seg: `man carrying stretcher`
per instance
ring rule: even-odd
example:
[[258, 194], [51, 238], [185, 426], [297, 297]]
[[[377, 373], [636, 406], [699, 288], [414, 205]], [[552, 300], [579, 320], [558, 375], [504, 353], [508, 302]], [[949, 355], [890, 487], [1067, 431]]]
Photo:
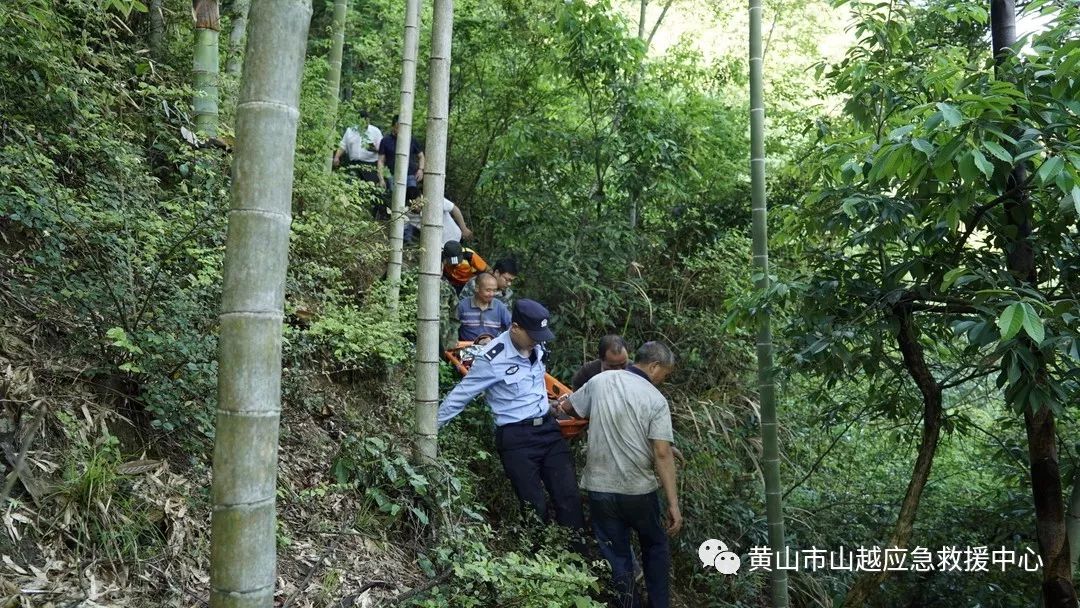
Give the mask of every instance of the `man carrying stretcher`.
[[584, 515], [569, 447], [551, 410], [545, 378], [542, 343], [555, 339], [549, 327], [549, 314], [546, 308], [536, 301], [524, 299], [514, 302], [510, 328], [497, 336], [475, 357], [467, 375], [444, 399], [438, 411], [438, 424], [440, 429], [460, 413], [471, 400], [483, 392], [495, 418], [495, 445], [506, 474], [518, 498], [531, 507], [543, 522], [549, 521], [545, 489], [552, 499], [557, 523], [577, 531], [584, 531]]

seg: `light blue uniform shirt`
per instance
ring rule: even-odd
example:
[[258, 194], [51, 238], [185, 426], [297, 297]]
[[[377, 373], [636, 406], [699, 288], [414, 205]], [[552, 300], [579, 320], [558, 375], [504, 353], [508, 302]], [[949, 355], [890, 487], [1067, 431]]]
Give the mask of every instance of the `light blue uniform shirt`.
[[545, 381], [545, 370], [542, 358], [543, 351], [540, 345], [534, 346], [535, 363], [520, 355], [511, 340], [509, 329], [493, 339], [475, 359], [468, 373], [461, 381], [444, 399], [438, 410], [438, 424], [440, 428], [461, 412], [470, 401], [483, 391], [494, 415], [496, 425], [500, 426], [542, 416], [549, 412]]

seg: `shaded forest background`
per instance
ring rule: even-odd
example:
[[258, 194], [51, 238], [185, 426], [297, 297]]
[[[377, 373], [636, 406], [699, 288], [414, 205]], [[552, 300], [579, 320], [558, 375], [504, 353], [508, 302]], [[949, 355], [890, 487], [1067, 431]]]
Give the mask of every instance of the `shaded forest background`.
[[[523, 269], [514, 291], [549, 304], [554, 316], [553, 373], [567, 379], [605, 333], [622, 333], [632, 345], [659, 338], [674, 346], [680, 367], [667, 386], [684, 461], [678, 478], [686, 526], [673, 545], [675, 587], [680, 606], [767, 606], [767, 573], [746, 571], [729, 578], [702, 569], [695, 550], [705, 538], [722, 538], [742, 553], [767, 544], [754, 375], [753, 316], [766, 306], [775, 316], [787, 533], [791, 548], [882, 546], [891, 538], [920, 448], [934, 459], [908, 543], [925, 547], [988, 545], [1038, 551], [1024, 408], [1053, 411], [1066, 508], [1079, 471], [1075, 408], [1079, 357], [1076, 222], [1080, 204], [1080, 45], [1077, 9], [1066, 2], [1033, 2], [1038, 28], [995, 73], [987, 5], [959, 0], [767, 3], [767, 144], [775, 280], [768, 294], [755, 293], [750, 272], [746, 31], [741, 3], [674, 4], [671, 19], [714, 21], [715, 45], [689, 36], [656, 50], [637, 35], [636, 6], [584, 1], [462, 0], [455, 8], [446, 195], [462, 207], [486, 260], [514, 254]], [[106, 606], [191, 606], [207, 593], [209, 470], [216, 393], [217, 319], [230, 181], [230, 151], [192, 145], [192, 27], [189, 2], [164, 0], [161, 48], [151, 49], [149, 12], [131, 0], [13, 0], [0, 9], [0, 236], [0, 442], [10, 460], [26, 440], [29, 469], [2, 510], [0, 596], [12, 606], [87, 601]], [[454, 574], [412, 600], [422, 606], [588, 606], [599, 600], [603, 568], [573, 559], [555, 538], [536, 541], [511, 518], [513, 496], [494, 455], [490, 415], [475, 405], [441, 435], [439, 470], [425, 472], [409, 464], [416, 268], [407, 264], [400, 321], [385, 308], [386, 234], [345, 174], [324, 172], [329, 142], [365, 108], [385, 133], [397, 108], [404, 1], [350, 2], [338, 116], [329, 115], [325, 87], [333, 2], [315, 0], [301, 105], [286, 312], [279, 512], [280, 600], [315, 606], [337, 605], [375, 580], [386, 582], [362, 597], [383, 597]], [[868, 606], [1038, 606], [1040, 574], [1010, 570], [894, 574]], [[790, 581], [797, 606], [838, 606], [855, 577], [843, 572], [794, 573]], [[1018, 234], [1002, 196], [1016, 189], [1030, 200], [1031, 236]], [[239, 75], [222, 71], [221, 137], [228, 142]], [[1020, 241], [1029, 242], [1035, 281], [1006, 264]], [[414, 136], [423, 139], [426, 70], [419, 69]], [[225, 41], [234, 5], [221, 2], [222, 67], [235, 57]], [[1020, 161], [1030, 165], [1030, 180], [1018, 186], [1007, 177]], [[428, 47], [429, 13], [423, 13], [420, 56]], [[824, 41], [849, 43], [829, 56]], [[927, 448], [928, 421], [939, 433]]]

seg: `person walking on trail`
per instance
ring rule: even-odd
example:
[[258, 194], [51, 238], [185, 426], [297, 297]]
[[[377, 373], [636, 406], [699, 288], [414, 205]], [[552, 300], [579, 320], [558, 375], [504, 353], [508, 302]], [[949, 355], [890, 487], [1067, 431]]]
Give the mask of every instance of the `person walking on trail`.
[[[392, 173], [395, 167], [395, 158], [399, 125], [398, 126], [399, 115], [394, 115], [390, 134], [383, 137], [378, 148], [377, 167], [377, 176], [379, 183], [390, 191], [391, 185], [385, 176], [387, 170]], [[410, 201], [416, 199], [421, 194], [420, 183], [423, 179], [425, 163], [424, 153], [420, 143], [413, 137], [410, 142], [406, 182], [406, 200]]]
[[449, 241], [443, 244], [443, 276], [454, 289], [456, 293], [460, 294], [464, 286], [478, 273], [487, 271], [489, 266], [481, 256], [471, 249], [464, 247], [457, 241]]
[[605, 335], [600, 339], [598, 349], [598, 358], [583, 365], [573, 376], [571, 382], [572, 389], [575, 391], [579, 390], [592, 378], [604, 371], [625, 369], [629, 358], [627, 344], [621, 336], [615, 335]]
[[[448, 199], [444, 198], [442, 208], [442, 238], [444, 246], [448, 241], [459, 241], [472, 239], [473, 234], [466, 224], [464, 217], [459, 207]], [[421, 232], [421, 216], [423, 197], [419, 197], [410, 205], [407, 215], [404, 236], [405, 243], [411, 243], [419, 239]]]
[[[658, 342], [647, 342], [637, 350], [633, 365], [626, 370], [613, 370], [597, 375], [559, 404], [559, 409], [565, 413], [589, 419], [587, 457], [581, 486], [587, 490], [592, 526], [602, 554], [612, 567], [612, 579], [620, 608], [643, 607], [634, 585], [633, 551], [630, 544], [631, 530], [638, 535], [645, 582], [651, 608], [668, 608], [670, 604], [670, 558], [668, 536], [677, 534], [682, 526], [672, 448], [673, 433], [668, 402], [656, 387], [666, 379], [674, 368], [675, 358], [668, 346]], [[658, 488], [662, 488], [665, 497], [667, 522], [663, 525]]]
[[475, 293], [469, 298], [462, 297], [457, 310], [457, 316], [460, 324], [459, 331], [459, 340], [473, 342], [478, 340], [483, 336], [497, 336], [510, 327], [511, 321], [511, 314], [508, 308], [500, 301], [495, 298], [497, 287], [497, 280], [489, 273], [485, 272], [477, 275], [474, 279], [478, 287]]
[[[497, 281], [497, 291], [495, 297], [509, 308], [513, 304], [513, 292], [511, 287], [518, 274], [518, 265], [514, 258], [507, 257], [499, 260], [495, 263], [491, 270]], [[463, 288], [461, 294], [462, 298], [472, 297], [476, 292], [475, 276]]]
[[495, 444], [505, 472], [517, 497], [545, 523], [550, 519], [545, 492], [552, 498], [555, 522], [577, 531], [584, 531], [584, 516], [569, 447], [551, 410], [546, 393], [542, 343], [553, 340], [554, 336], [549, 327], [549, 313], [543, 305], [533, 300], [523, 299], [514, 303], [511, 327], [491, 341], [475, 359], [468, 373], [443, 400], [438, 411], [438, 426], [442, 428], [462, 411], [471, 400], [483, 392], [496, 421]]
[[339, 167], [344, 159], [344, 165], [352, 167], [358, 167], [362, 180], [374, 183], [379, 183], [377, 171], [378, 149], [383, 137], [381, 130], [370, 123], [369, 114], [365, 111], [359, 111], [361, 125], [348, 126], [334, 155], [333, 164], [335, 168]]
[[[344, 165], [364, 182], [381, 185], [377, 172], [378, 148], [382, 139], [382, 132], [370, 122], [368, 112], [360, 111], [361, 124], [347, 127], [333, 158], [334, 169]], [[374, 219], [385, 220], [389, 215], [381, 196], [377, 196], [371, 206], [370, 210]]]

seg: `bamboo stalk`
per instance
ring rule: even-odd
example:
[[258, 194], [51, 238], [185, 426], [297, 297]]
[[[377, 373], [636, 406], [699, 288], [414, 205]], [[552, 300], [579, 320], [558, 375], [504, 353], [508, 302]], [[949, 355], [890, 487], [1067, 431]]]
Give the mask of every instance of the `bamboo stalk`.
[[396, 148], [393, 173], [394, 179], [391, 209], [392, 220], [390, 234], [391, 251], [387, 273], [389, 285], [388, 300], [388, 307], [392, 315], [396, 318], [399, 305], [402, 264], [403, 237], [405, 220], [405, 201], [409, 154], [411, 145], [417, 59], [419, 40], [419, 20], [420, 0], [407, 0], [403, 45], [402, 72], [400, 91], [400, 104]]
[[[753, 267], [758, 276], [756, 287], [761, 294], [769, 288], [768, 241], [765, 178], [763, 77], [763, 63], [761, 25], [762, 0], [749, 0], [750, 99], [751, 162], [753, 245]], [[758, 378], [764, 458], [762, 463], [765, 486], [769, 544], [775, 556], [784, 551], [785, 540], [780, 477], [777, 418], [770, 314], [766, 308], [759, 313], [757, 339]], [[786, 571], [773, 567], [771, 575], [772, 604], [774, 608], [786, 608], [789, 602]]]
[[426, 166], [423, 185], [424, 197], [421, 237], [422, 246], [420, 280], [418, 297], [417, 368], [415, 408], [416, 422], [416, 461], [422, 463], [433, 462], [437, 455], [437, 427], [440, 302], [441, 251], [442, 247], [442, 202], [444, 197], [448, 116], [453, 4], [453, 0], [435, 0], [429, 72], [429, 106], [427, 124]]
[[326, 83], [327, 111], [330, 121], [328, 153], [325, 162], [324, 169], [327, 174], [332, 171], [335, 152], [334, 142], [337, 134], [337, 114], [339, 105], [340, 83], [348, 0], [335, 0], [331, 47], [328, 60], [329, 66]]
[[218, 133], [219, 35], [219, 8], [217, 0], [194, 0], [193, 7], [196, 21], [195, 26], [195, 44], [193, 60], [193, 110], [196, 132], [207, 137], [216, 137]]
[[311, 14], [310, 0], [262, 0], [251, 7], [249, 53], [246, 58], [236, 119], [236, 145], [222, 293], [217, 417], [213, 463], [211, 565], [211, 607], [216, 608], [268, 608], [273, 605], [276, 576], [276, 517], [275, 508], [281, 372], [281, 336], [291, 214], [291, 200], [301, 77]]

